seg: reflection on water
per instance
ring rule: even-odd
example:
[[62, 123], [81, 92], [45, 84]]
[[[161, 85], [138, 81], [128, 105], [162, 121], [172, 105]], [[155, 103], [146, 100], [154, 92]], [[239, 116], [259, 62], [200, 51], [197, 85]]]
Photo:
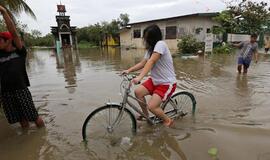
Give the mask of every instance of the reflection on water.
[[80, 72], [80, 62], [78, 52], [79, 51], [75, 50], [67, 48], [67, 49], [64, 50], [58, 53], [54, 53], [54, 55], [56, 58], [58, 72], [63, 72], [64, 76], [66, 80], [67, 84], [66, 89], [67, 87], [70, 93], [74, 93], [75, 92], [76, 82], [76, 71], [75, 67], [76, 67], [78, 72]]
[[249, 95], [249, 92], [248, 79], [247, 75], [239, 75], [239, 74], [235, 77], [237, 77], [236, 80], [236, 89], [237, 89], [239, 90], [239, 94], [240, 93], [244, 96]]
[[[213, 146], [219, 149], [221, 159], [248, 159], [252, 160], [257, 158], [266, 159], [270, 144], [263, 138], [269, 136], [270, 119], [268, 115], [270, 102], [268, 97], [270, 93], [270, 55], [260, 55], [260, 63], [251, 65], [248, 75], [238, 75], [236, 71], [236, 58], [235, 54], [227, 55], [209, 55], [204, 57], [190, 56], [174, 56], [174, 62], [177, 79], [178, 89], [189, 91], [194, 94], [197, 100], [197, 109], [196, 120], [182, 119], [176, 121], [177, 129], [170, 129], [164, 128], [160, 125], [153, 127], [144, 124], [137, 135], [131, 139], [131, 145], [108, 150], [100, 149], [101, 154], [91, 150], [91, 146], [85, 146], [81, 137], [81, 128], [84, 120], [91, 111], [109, 101], [119, 102], [121, 98], [118, 93], [121, 80], [117, 73], [139, 62], [144, 54], [145, 50], [126, 50], [118, 48], [104, 48], [100, 49], [68, 50], [58, 53], [51, 50], [34, 50], [28, 55], [27, 68], [31, 83], [30, 89], [38, 111], [46, 121], [46, 130], [38, 130], [33, 127], [28, 131], [22, 131], [17, 125], [11, 126], [7, 124], [5, 119], [0, 115], [0, 159], [19, 159], [24, 156], [27, 160], [90, 159], [151, 159], [155, 160], [172, 159], [210, 159], [207, 150]], [[231, 148], [230, 138], [239, 142], [234, 145], [239, 147], [237, 156]], [[254, 149], [256, 142], [264, 142], [258, 149]], [[239, 138], [238, 134], [245, 135]], [[251, 151], [246, 154], [246, 150]]]
[[160, 131], [156, 131], [154, 132], [156, 133], [139, 135], [133, 139], [133, 143], [132, 147], [127, 150], [126, 154], [124, 159], [146, 159], [159, 160], [172, 159], [187, 160], [187, 158], [185, 154], [182, 150], [176, 138], [167, 131], [166, 130], [162, 130]]
[[[89, 145], [85, 145], [85, 151], [90, 155], [92, 159], [131, 159], [143, 159], [160, 160], [171, 159], [188, 160], [185, 154], [182, 150], [178, 141], [181, 139], [174, 135], [163, 129], [159, 130], [151, 129], [148, 125], [148, 129], [147, 133], [141, 130], [138, 134], [129, 141], [124, 143], [120, 143], [116, 146], [108, 146], [109, 149], [106, 149], [106, 152], [104, 152], [104, 148], [100, 153], [92, 150], [93, 146]], [[184, 139], [186, 139], [182, 137]]]

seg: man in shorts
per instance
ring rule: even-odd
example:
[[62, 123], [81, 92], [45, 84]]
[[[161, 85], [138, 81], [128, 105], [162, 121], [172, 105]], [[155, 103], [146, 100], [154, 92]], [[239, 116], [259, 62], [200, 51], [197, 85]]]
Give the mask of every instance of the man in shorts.
[[255, 63], [257, 63], [258, 59], [258, 45], [256, 41], [258, 36], [256, 34], [252, 34], [250, 37], [250, 41], [240, 42], [242, 43], [237, 44], [233, 44], [233, 46], [240, 48], [240, 50], [238, 58], [238, 65], [237, 69], [239, 74], [241, 74], [243, 67], [243, 73], [245, 74], [247, 73], [253, 56], [255, 56]]

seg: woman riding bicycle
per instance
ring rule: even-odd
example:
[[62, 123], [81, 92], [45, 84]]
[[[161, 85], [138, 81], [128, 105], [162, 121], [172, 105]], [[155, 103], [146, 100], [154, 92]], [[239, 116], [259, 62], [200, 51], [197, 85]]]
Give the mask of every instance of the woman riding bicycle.
[[[160, 28], [156, 25], [149, 25], [143, 32], [143, 37], [145, 46], [147, 51], [143, 59], [137, 64], [127, 70], [122, 72], [127, 74], [141, 69], [143, 69], [138, 76], [131, 81], [135, 84], [138, 84], [149, 71], [151, 71], [150, 77], [137, 88], [135, 90], [135, 96], [142, 101], [146, 104], [140, 103], [139, 103], [145, 115], [149, 116], [147, 108], [155, 115], [163, 120], [163, 125], [170, 127], [173, 125], [173, 120], [167, 116], [164, 112], [160, 107], [160, 104], [173, 94], [176, 88], [176, 80], [173, 63], [172, 57], [169, 49], [166, 43], [162, 39], [162, 34]], [[152, 95], [151, 99], [149, 101], [147, 107], [146, 102], [145, 96]], [[142, 119], [141, 115], [138, 120]]]

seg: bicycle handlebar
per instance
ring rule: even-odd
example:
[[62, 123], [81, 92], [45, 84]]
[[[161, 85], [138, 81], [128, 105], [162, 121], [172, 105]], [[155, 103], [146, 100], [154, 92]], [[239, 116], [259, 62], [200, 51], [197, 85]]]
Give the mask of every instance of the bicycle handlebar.
[[[133, 74], [122, 74], [122, 76], [128, 80], [129, 82], [133, 81], [131, 80], [137, 77], [137, 75]], [[137, 83], [134, 85], [137, 85], [141, 83], [141, 82]]]
[[122, 76], [128, 80], [129, 81], [130, 81], [135, 78], [136, 78], [136, 75], [132, 74], [123, 74], [120, 76]]

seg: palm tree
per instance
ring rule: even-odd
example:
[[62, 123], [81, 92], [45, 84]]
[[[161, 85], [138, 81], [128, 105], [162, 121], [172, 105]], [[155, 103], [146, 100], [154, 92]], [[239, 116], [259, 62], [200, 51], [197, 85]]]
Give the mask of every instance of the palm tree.
[[31, 9], [26, 3], [25, 0], [2, 0], [0, 1], [0, 5], [1, 5], [7, 9], [10, 14], [11, 16], [12, 14], [10, 13], [16, 14], [20, 14], [18, 13], [24, 12], [28, 14], [35, 19], [36, 19], [36, 17], [34, 13]]

